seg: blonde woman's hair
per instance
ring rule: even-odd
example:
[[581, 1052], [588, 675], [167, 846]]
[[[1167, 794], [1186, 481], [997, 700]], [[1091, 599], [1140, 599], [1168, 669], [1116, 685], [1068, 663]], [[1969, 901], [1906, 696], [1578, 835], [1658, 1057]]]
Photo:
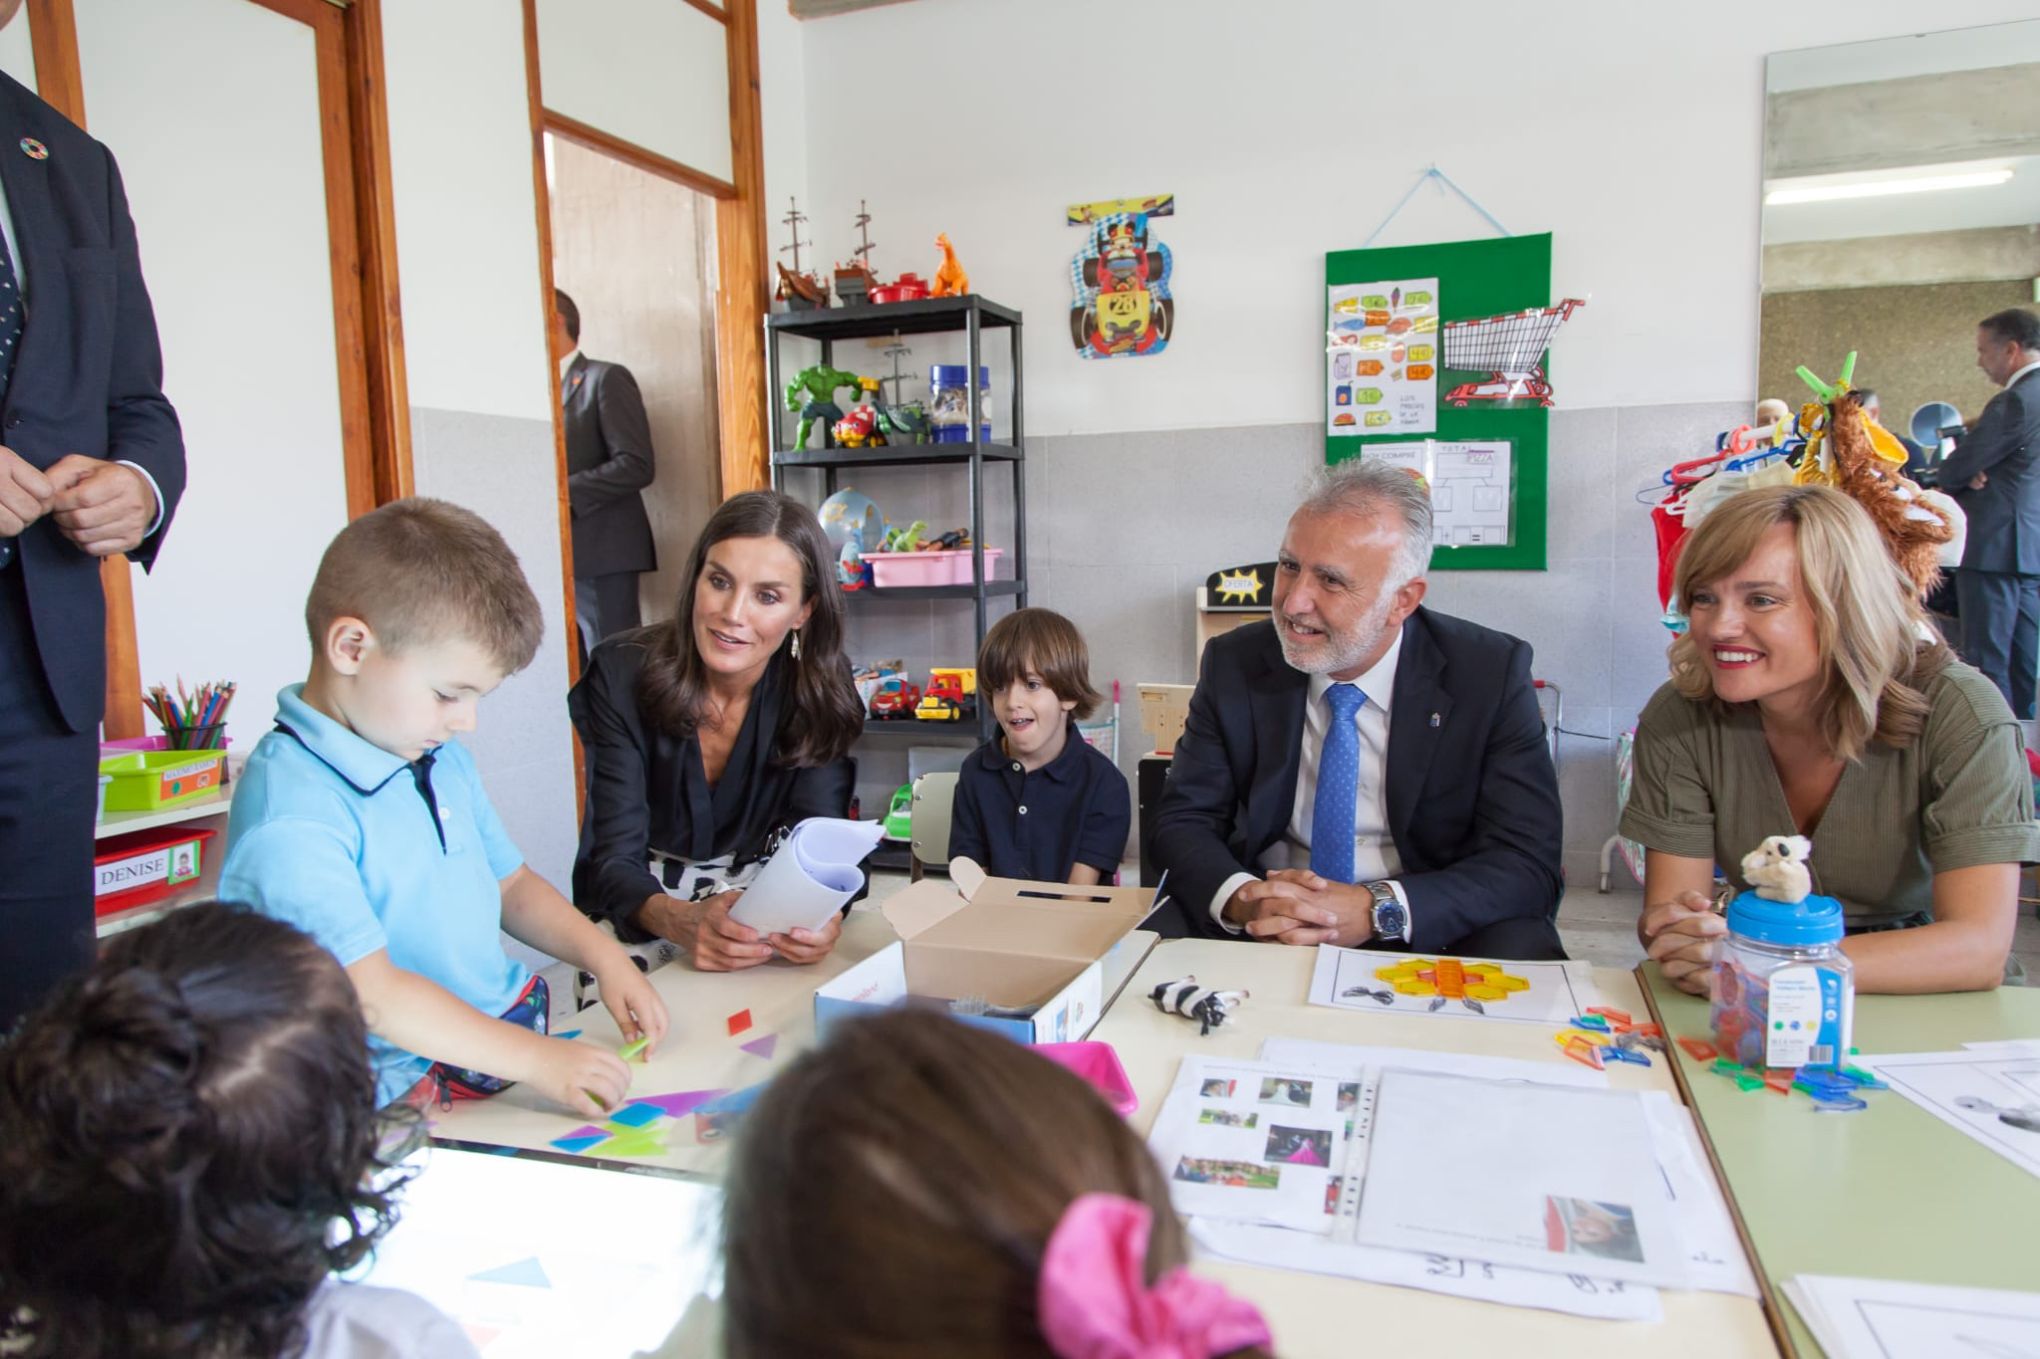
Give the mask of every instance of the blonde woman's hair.
[[[1920, 625], [1925, 618], [1911, 586], [1890, 555], [1872, 519], [1852, 498], [1829, 488], [1809, 485], [1755, 489], [1725, 499], [1681, 544], [1673, 593], [1680, 609], [1690, 614], [1694, 592], [1731, 575], [1752, 555], [1762, 535], [1777, 524], [1793, 525], [1802, 593], [1813, 614], [1823, 682], [1816, 704], [1820, 723], [1829, 748], [1841, 759], [1855, 760], [1873, 739], [1898, 748], [1909, 745], [1922, 729], [1931, 704], [1917, 685], [1940, 671], [1951, 659], [1946, 645]], [[1669, 651], [1672, 684], [1689, 701], [1715, 698], [1709, 673], [1689, 632], [1675, 639]]]

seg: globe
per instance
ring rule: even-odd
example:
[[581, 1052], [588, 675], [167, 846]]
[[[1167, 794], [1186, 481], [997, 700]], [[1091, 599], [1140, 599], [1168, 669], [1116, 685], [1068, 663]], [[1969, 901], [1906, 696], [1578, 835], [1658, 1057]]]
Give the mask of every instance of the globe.
[[832, 547], [839, 552], [853, 532], [857, 533], [862, 550], [872, 550], [881, 542], [888, 528], [887, 521], [877, 505], [870, 497], [850, 487], [845, 487], [826, 499], [819, 509], [819, 521]]

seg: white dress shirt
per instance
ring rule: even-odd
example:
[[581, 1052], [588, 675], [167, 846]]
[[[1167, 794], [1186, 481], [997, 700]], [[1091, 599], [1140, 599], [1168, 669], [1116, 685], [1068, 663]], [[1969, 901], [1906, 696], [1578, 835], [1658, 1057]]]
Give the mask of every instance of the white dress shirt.
[[[1386, 881], [1405, 911], [1405, 942], [1409, 937], [1407, 898], [1394, 876], [1400, 872], [1400, 858], [1388, 826], [1385, 779], [1390, 722], [1389, 717], [1402, 640], [1401, 632], [1376, 664], [1350, 683], [1367, 697], [1353, 717], [1358, 732], [1360, 773], [1354, 824], [1356, 882]], [[1291, 816], [1284, 835], [1268, 847], [1257, 864], [1263, 873], [1285, 868], [1309, 869], [1318, 771], [1331, 716], [1326, 695], [1336, 680], [1318, 673], [1309, 678], [1297, 781]], [[1223, 907], [1243, 884], [1258, 880], [1254, 874], [1239, 873], [1224, 881], [1209, 906], [1211, 916], [1228, 933], [1239, 934], [1243, 929], [1224, 918]]]
[[576, 346], [561, 357], [558, 364], [560, 380], [564, 385], [572, 365], [580, 356], [581, 352]]
[[[4, 185], [0, 182], [0, 238], [4, 238], [6, 250], [15, 275], [15, 285], [21, 298], [25, 325], [29, 319], [30, 293], [23, 254], [20, 249]], [[149, 486], [156, 505], [156, 515], [143, 537], [145, 541], [162, 527], [166, 510], [159, 485], [146, 469], [131, 461], [119, 460], [119, 465], [131, 468], [140, 475]]]
[[2040, 360], [2035, 360], [2011, 374], [2003, 385], [2004, 389], [2008, 390], [2015, 385], [2028, 374], [2040, 368]]

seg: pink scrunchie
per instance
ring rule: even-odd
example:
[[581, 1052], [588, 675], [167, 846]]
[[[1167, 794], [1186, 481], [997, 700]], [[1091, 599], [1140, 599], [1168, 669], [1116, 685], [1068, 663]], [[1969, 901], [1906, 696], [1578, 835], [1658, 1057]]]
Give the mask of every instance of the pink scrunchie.
[[1081, 1196], [1069, 1206], [1047, 1244], [1040, 1272], [1037, 1313], [1044, 1337], [1060, 1359], [1208, 1359], [1240, 1349], [1271, 1344], [1269, 1328], [1255, 1307], [1181, 1268], [1170, 1271], [1150, 1289], [1144, 1284], [1145, 1262], [1152, 1221], [1146, 1205], [1118, 1195], [1094, 1193]]

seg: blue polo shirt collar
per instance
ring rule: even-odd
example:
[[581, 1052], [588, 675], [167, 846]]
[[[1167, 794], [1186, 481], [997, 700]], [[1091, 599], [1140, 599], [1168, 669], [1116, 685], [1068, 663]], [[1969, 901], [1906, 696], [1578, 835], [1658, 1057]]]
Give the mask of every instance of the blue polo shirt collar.
[[[1066, 731], [1063, 749], [1053, 761], [1032, 773], [1045, 775], [1057, 783], [1067, 783], [1081, 775], [1083, 737], [1074, 718], [1066, 718]], [[996, 771], [1029, 772], [1013, 768], [1019, 763], [1004, 752], [1002, 734], [982, 748], [978, 756], [985, 769]]]
[[362, 796], [372, 796], [398, 774], [410, 770], [410, 762], [371, 743], [307, 703], [302, 697], [303, 683], [286, 686], [278, 695], [278, 725], [287, 729], [314, 757], [318, 758]]

